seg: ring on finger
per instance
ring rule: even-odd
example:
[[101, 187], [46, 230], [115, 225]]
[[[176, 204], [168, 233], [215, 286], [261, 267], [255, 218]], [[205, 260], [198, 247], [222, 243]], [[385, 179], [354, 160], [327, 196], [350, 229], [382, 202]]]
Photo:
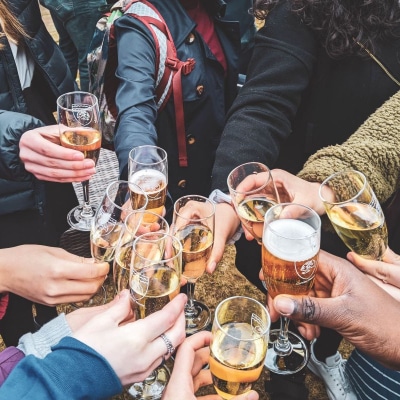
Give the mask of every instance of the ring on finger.
[[160, 336], [164, 342], [167, 348], [167, 353], [165, 354], [169, 355], [173, 354], [175, 352], [175, 348], [169, 338], [168, 338], [164, 333], [160, 335]]

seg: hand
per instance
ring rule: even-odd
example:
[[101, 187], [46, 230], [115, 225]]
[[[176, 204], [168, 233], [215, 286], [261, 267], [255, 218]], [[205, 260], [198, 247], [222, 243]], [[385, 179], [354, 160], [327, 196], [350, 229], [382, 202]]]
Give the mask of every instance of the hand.
[[352, 252], [347, 255], [348, 260], [352, 262], [355, 266], [366, 274], [373, 281], [397, 300], [400, 301], [400, 256], [388, 248], [383, 257], [383, 261], [369, 260], [361, 257], [355, 253]]
[[59, 129], [58, 125], [52, 125], [50, 126], [42, 127], [27, 131], [22, 136], [19, 143], [20, 151], [20, 157], [27, 171], [31, 173], [39, 180], [58, 182], [79, 182], [87, 180], [95, 173], [95, 165], [93, 160], [85, 159], [83, 153], [79, 151], [62, 147], [59, 138]]
[[[309, 182], [295, 176], [283, 170], [277, 169], [273, 169], [271, 172], [276, 186], [279, 193], [281, 202], [291, 202], [305, 205], [315, 210], [320, 215], [325, 214], [325, 207], [319, 195], [320, 182]], [[328, 193], [328, 187], [324, 193], [324, 197], [328, 199], [334, 196], [333, 193]]]
[[35, 245], [24, 245], [0, 250], [0, 292], [12, 292], [34, 302], [52, 306], [64, 303], [77, 302], [89, 300], [98, 290], [103, 283], [109, 269], [108, 263], [94, 263], [94, 259], [87, 259], [72, 254], [59, 248]]
[[132, 321], [133, 315], [129, 290], [123, 290], [109, 308], [91, 319], [74, 333], [74, 337], [91, 347], [106, 358], [118, 376], [122, 385], [126, 385], [144, 380], [162, 361], [167, 352], [166, 346], [160, 335], [164, 332], [176, 349], [185, 340], [185, 326], [184, 309], [187, 299], [186, 295], [181, 294], [177, 296], [160, 311], [154, 313], [143, 319]]
[[[282, 314], [296, 321], [302, 321], [334, 329], [361, 351], [366, 353], [389, 368], [400, 369], [400, 341], [396, 322], [400, 317], [400, 311], [399, 302], [389, 295], [374, 283], [365, 275], [347, 261], [320, 250], [318, 271], [315, 280], [314, 289], [317, 297], [280, 295], [274, 298], [274, 308]], [[302, 335], [308, 337], [303, 328]]]
[[208, 273], [212, 273], [222, 258], [224, 253], [226, 244], [235, 233], [240, 225], [240, 221], [233, 206], [227, 203], [216, 204], [215, 221], [214, 244], [206, 269]]
[[[202, 369], [208, 362], [210, 354], [209, 347], [212, 336], [211, 332], [202, 331], [187, 338], [179, 347], [175, 359], [174, 366], [171, 377], [167, 386], [162, 395], [162, 400], [192, 400], [196, 399], [195, 394], [200, 387], [212, 384], [211, 374], [209, 369]], [[254, 390], [239, 396], [234, 396], [231, 400], [256, 400], [260, 397]], [[214, 394], [206, 396], [197, 397], [198, 400], [222, 400], [219, 395]]]

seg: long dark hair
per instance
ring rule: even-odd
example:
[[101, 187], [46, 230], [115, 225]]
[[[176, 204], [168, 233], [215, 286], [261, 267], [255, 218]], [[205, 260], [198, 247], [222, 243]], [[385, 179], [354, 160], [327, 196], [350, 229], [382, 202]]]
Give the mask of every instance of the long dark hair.
[[358, 53], [365, 54], [357, 41], [374, 53], [374, 44], [376, 40], [396, 37], [400, 37], [400, 7], [399, 0], [254, 0], [253, 9], [254, 15], [259, 19], [266, 19], [268, 13], [275, 5], [284, 1], [289, 1], [292, 11], [298, 15], [304, 23], [317, 33], [323, 46], [331, 57], [335, 58], [345, 55]]

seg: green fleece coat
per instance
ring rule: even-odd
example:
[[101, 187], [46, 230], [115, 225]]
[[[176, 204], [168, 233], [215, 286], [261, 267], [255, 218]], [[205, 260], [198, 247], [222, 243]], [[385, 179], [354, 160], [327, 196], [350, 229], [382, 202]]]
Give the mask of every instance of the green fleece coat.
[[308, 181], [315, 182], [321, 182], [333, 173], [346, 169], [355, 169], [364, 173], [380, 202], [384, 204], [400, 186], [400, 91], [395, 94], [380, 107], [341, 145], [328, 146], [318, 151], [308, 159], [298, 176]]

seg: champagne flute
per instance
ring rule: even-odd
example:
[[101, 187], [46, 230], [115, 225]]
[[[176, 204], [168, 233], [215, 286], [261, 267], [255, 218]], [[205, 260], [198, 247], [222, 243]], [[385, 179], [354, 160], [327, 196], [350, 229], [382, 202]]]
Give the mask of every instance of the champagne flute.
[[[99, 157], [102, 138], [98, 102], [96, 96], [86, 92], [77, 91], [66, 93], [57, 98], [57, 111], [61, 146], [81, 151], [85, 157], [94, 160], [96, 165]], [[82, 181], [83, 194], [84, 202], [70, 211], [67, 217], [68, 222], [72, 228], [83, 231], [90, 231], [91, 227], [91, 222], [95, 214], [96, 208], [90, 204], [89, 195], [89, 180]]]
[[[143, 318], [161, 309], [179, 293], [182, 267], [182, 247], [180, 241], [171, 235], [161, 232], [150, 232], [137, 237], [133, 243], [132, 252], [132, 260], [130, 272], [130, 291], [138, 318]], [[143, 382], [135, 383], [129, 388], [129, 393], [136, 399], [143, 399], [150, 400], [160, 399], [170, 376], [170, 372], [166, 365], [160, 365]]]
[[269, 168], [263, 164], [258, 162], [250, 162], [240, 165], [232, 170], [227, 179], [228, 186], [232, 201], [238, 216], [244, 226], [252, 235], [261, 246], [262, 238], [264, 221], [264, 217], [268, 209], [280, 202], [278, 193]]
[[154, 232], [169, 233], [169, 226], [167, 222], [164, 218], [153, 212], [146, 210], [134, 210], [125, 217], [124, 224], [124, 231], [120, 240], [116, 248], [113, 267], [113, 280], [115, 292], [116, 294], [124, 289], [129, 288], [129, 281], [130, 267], [132, 255], [132, 246], [136, 237], [145, 233]]
[[173, 221], [171, 229], [174, 236], [179, 239], [183, 247], [182, 254], [183, 263], [182, 266], [182, 283], [187, 283], [187, 287], [188, 301], [185, 307], [186, 329], [186, 334], [192, 334], [201, 330], [207, 327], [211, 320], [211, 314], [209, 308], [204, 304], [194, 299], [195, 284], [197, 280], [205, 271], [208, 260], [211, 254], [214, 240], [215, 220], [215, 205], [210, 199], [197, 195], [188, 195], [177, 200], [174, 205]]
[[[266, 286], [269, 294], [273, 297], [279, 294], [306, 295], [312, 287], [317, 269], [320, 245], [321, 223], [320, 218], [316, 212], [310, 208], [303, 205], [292, 203], [283, 203], [274, 206], [268, 210], [265, 216], [262, 251], [262, 268]], [[270, 341], [265, 364], [270, 371], [279, 374], [286, 375], [293, 374], [299, 371], [308, 363], [308, 348], [301, 337], [288, 330], [289, 321], [287, 317], [281, 316], [280, 330], [270, 330]]]
[[269, 332], [271, 321], [268, 311], [261, 303], [254, 299], [242, 296], [236, 296], [225, 299], [217, 306], [212, 327], [212, 340], [210, 346], [210, 352], [209, 365], [214, 387], [219, 395], [224, 399], [230, 399], [234, 396], [240, 395], [251, 390], [253, 384], [259, 378], [263, 368], [268, 346]]
[[[148, 197], [148, 202], [147, 209], [156, 213], [162, 216], [167, 194], [168, 174], [168, 164], [166, 151], [159, 147], [148, 145], [134, 147], [129, 153], [128, 176], [128, 180], [142, 188], [146, 193]], [[132, 197], [134, 198], [136, 194], [132, 189]]]
[[352, 251], [365, 258], [370, 259], [381, 260], [388, 246], [388, 233], [384, 215], [382, 209], [376, 196], [369, 184], [364, 174], [355, 170], [347, 170], [335, 173], [322, 182], [319, 193], [325, 207], [328, 216], [335, 230], [346, 246]]
[[[127, 181], [115, 181], [110, 183], [107, 187], [104, 195], [92, 221], [90, 236], [91, 255], [96, 262], [107, 262], [111, 264], [114, 259], [115, 250], [121, 238], [123, 232], [125, 216], [131, 212], [133, 207], [143, 210], [147, 204], [147, 198], [145, 193], [137, 186], [135, 190], [139, 193], [141, 193], [141, 197], [137, 197], [139, 204], [132, 205], [130, 199], [130, 189]], [[87, 302], [74, 303], [73, 306], [76, 308], [100, 305], [106, 303], [106, 290], [103, 284], [100, 291], [96, 294]]]

